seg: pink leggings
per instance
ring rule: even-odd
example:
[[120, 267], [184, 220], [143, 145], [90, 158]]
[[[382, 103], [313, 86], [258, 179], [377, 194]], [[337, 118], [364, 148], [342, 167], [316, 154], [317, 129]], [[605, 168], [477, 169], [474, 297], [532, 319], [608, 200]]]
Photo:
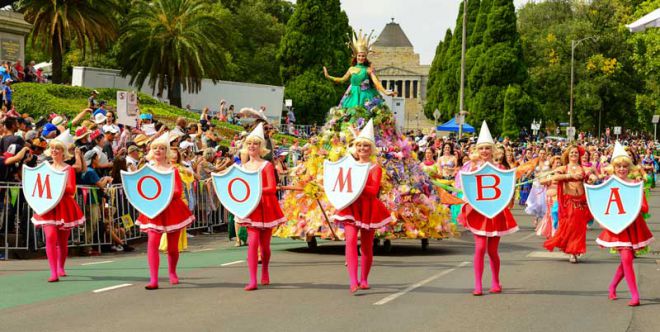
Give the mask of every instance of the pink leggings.
[[631, 303], [639, 302], [639, 296], [633, 264], [634, 256], [632, 249], [628, 248], [619, 250], [621, 261], [616, 271], [613, 279], [609, 287], [609, 295], [610, 299], [616, 299], [616, 289], [618, 285], [624, 277], [631, 293]]
[[68, 253], [68, 241], [71, 231], [69, 230], [58, 229], [57, 226], [51, 225], [43, 226], [46, 242], [46, 252], [50, 268], [51, 274], [49, 281], [53, 281], [58, 280], [58, 277], [67, 275], [64, 267]]
[[475, 293], [482, 293], [482, 279], [484, 268], [484, 257], [487, 250], [488, 253], [492, 275], [492, 283], [491, 287], [496, 290], [501, 288], [499, 277], [500, 265], [500, 260], [498, 252], [498, 248], [500, 240], [500, 237], [487, 237], [474, 234], [475, 246], [474, 263], [475, 285]]
[[[148, 235], [147, 254], [150, 273], [150, 280], [148, 286], [158, 286], [159, 255], [159, 246], [162, 235], [161, 233], [149, 230]], [[176, 269], [179, 257], [178, 245], [181, 232], [182, 231], [178, 230], [167, 234], [167, 243], [168, 267], [170, 282], [172, 284], [178, 284], [179, 282]]]
[[360, 284], [368, 285], [368, 277], [373, 261], [373, 242], [375, 230], [360, 229], [352, 223], [345, 223], [344, 227], [346, 244], [345, 253], [349, 278], [351, 287], [358, 287], [358, 258], [357, 239], [358, 231], [360, 232], [361, 254], [362, 254], [361, 261], [362, 278], [360, 280]]
[[262, 271], [261, 280], [262, 284], [270, 284], [269, 273], [269, 263], [271, 255], [270, 245], [272, 234], [272, 229], [269, 228], [263, 229], [251, 227], [247, 227], [248, 233], [248, 259], [249, 281], [248, 288], [256, 287], [257, 283], [257, 275], [259, 248], [261, 253]]

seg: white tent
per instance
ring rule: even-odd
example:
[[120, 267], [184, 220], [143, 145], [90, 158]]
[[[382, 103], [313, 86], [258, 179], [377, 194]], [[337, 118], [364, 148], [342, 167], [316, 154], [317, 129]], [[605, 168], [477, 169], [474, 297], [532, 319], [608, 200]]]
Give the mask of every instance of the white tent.
[[652, 12], [644, 16], [638, 20], [630, 24], [626, 25], [631, 32], [642, 32], [646, 30], [646, 28], [660, 27], [660, 7]]

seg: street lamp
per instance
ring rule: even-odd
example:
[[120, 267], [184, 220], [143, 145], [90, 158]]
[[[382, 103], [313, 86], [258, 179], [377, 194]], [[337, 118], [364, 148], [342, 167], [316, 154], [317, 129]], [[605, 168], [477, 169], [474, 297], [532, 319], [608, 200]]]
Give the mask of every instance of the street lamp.
[[463, 1], [464, 6], [463, 11], [462, 34], [461, 64], [460, 77], [460, 88], [459, 95], [460, 93], [459, 104], [459, 115], [456, 119], [459, 125], [458, 139], [460, 139], [462, 135], [462, 128], [464, 116], [467, 112], [465, 112], [464, 107], [464, 96], [465, 74], [465, 67], [466, 45], [467, 33], [466, 35], [467, 27], [467, 4], [468, 0]]
[[[577, 46], [583, 41], [591, 39], [591, 40], [596, 41], [599, 39], [595, 36], [590, 36], [579, 40], [571, 40], [571, 70], [570, 93], [569, 128], [573, 128], [573, 96], [574, 74], [574, 51]], [[573, 140], [573, 137], [570, 135], [568, 136], [569, 141]]]

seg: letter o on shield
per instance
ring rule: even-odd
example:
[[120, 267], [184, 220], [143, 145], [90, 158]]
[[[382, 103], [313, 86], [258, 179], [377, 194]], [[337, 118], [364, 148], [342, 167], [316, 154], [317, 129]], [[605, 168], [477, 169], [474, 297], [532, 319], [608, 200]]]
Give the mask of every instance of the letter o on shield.
[[[151, 201], [159, 197], [162, 191], [162, 188], [160, 183], [154, 176], [149, 175], [142, 177], [138, 180], [137, 185], [137, 190], [140, 196], [146, 200]], [[146, 180], [152, 180], [150, 181], [145, 183]]]
[[[242, 203], [246, 201], [250, 197], [251, 191], [250, 193], [250, 188], [248, 184], [244, 179], [238, 178], [233, 178], [228, 184], [228, 193], [231, 199], [239, 203]], [[234, 194], [234, 183], [238, 181], [243, 184], [244, 188], [245, 189], [241, 189], [237, 190], [237, 194], [245, 197], [242, 198], [244, 199], [238, 199]]]

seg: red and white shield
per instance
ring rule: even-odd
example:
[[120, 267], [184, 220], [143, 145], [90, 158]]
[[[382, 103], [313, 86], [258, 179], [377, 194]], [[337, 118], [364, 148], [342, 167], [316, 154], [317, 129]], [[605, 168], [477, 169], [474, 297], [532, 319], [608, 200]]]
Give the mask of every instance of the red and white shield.
[[49, 162], [43, 162], [35, 168], [23, 165], [22, 181], [23, 191], [26, 201], [37, 214], [41, 215], [50, 211], [60, 202], [64, 194], [68, 177], [68, 172], [54, 169]]
[[371, 163], [362, 164], [357, 162], [352, 156], [348, 155], [335, 162], [324, 160], [324, 189], [329, 202], [338, 210], [343, 209], [353, 203], [359, 196], [362, 192], [366, 184]]

